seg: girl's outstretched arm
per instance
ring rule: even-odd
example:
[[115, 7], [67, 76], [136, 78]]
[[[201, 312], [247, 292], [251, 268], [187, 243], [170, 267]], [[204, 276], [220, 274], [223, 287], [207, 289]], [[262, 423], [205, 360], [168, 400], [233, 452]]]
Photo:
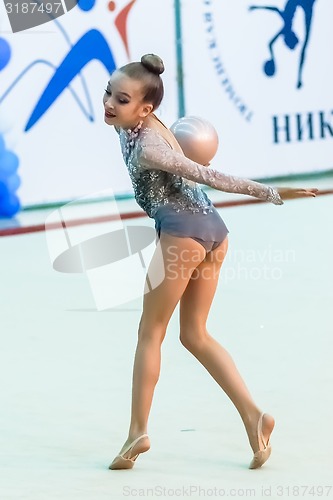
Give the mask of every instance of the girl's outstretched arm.
[[150, 130], [149, 136], [142, 139], [138, 146], [138, 161], [143, 168], [150, 169], [162, 170], [190, 180], [198, 183], [207, 185], [221, 191], [232, 193], [245, 194], [280, 205], [284, 203], [277, 190], [270, 186], [248, 179], [230, 175], [224, 174], [214, 169], [203, 166], [189, 159], [182, 154], [172, 149], [160, 134], [154, 130]]
[[291, 199], [312, 196], [310, 197], [315, 197], [319, 191], [319, 189], [317, 188], [303, 188], [281, 187], [276, 187], [276, 189], [282, 199]]

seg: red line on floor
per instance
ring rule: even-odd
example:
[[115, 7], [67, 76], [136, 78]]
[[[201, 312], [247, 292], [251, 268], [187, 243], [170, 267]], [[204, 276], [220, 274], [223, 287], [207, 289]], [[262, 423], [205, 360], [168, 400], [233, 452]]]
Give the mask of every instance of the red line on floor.
[[[66, 227], [70, 227], [88, 224], [93, 224], [119, 220], [131, 219], [144, 217], [148, 217], [144, 211], [136, 211], [134, 212], [128, 212], [120, 214], [99, 216], [88, 218], [75, 219], [70, 221], [66, 221]], [[45, 231], [45, 224], [30, 225], [21, 227], [21, 226], [0, 229], [0, 237], [10, 236]], [[268, 203], [264, 200], [256, 199], [243, 199], [245, 200], [240, 200], [217, 202], [211, 201], [216, 208], [222, 208], [238, 206], [260, 203]], [[62, 227], [60, 223], [47, 224], [47, 230], [58, 229]], [[320, 190], [317, 194], [317, 196], [333, 194], [333, 189], [326, 190]], [[289, 199], [284, 202], [287, 203]]]

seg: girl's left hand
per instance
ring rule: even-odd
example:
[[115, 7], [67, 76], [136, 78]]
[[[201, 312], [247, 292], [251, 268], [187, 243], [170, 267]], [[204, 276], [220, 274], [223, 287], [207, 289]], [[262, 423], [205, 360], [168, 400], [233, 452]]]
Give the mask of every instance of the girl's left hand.
[[317, 194], [319, 190], [316, 188], [298, 188], [282, 187], [279, 187], [275, 188], [278, 192], [282, 200], [298, 198], [305, 197], [316, 197]]

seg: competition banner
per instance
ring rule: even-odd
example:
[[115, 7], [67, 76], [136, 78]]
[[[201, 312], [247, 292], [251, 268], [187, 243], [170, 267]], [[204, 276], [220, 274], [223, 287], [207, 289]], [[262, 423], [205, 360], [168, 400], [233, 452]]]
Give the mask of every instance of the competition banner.
[[331, 23], [333, 16], [333, 2], [329, 0], [274, 0], [270, 2], [263, 0], [182, 0], [183, 46], [186, 114], [200, 116], [211, 121], [219, 133], [220, 147], [212, 166], [222, 171], [239, 176], [257, 178], [328, 170], [333, 168], [333, 67], [330, 63], [333, 38]]
[[[96, 1], [90, 0], [59, 2], [13, 2], [5, 0], [0, 9], [0, 133], [7, 150], [15, 153], [19, 159], [18, 173], [22, 181], [17, 193], [23, 206], [60, 201], [67, 201], [109, 188], [116, 194], [133, 192], [131, 183], [121, 155], [118, 137], [114, 129], [104, 123], [103, 93], [110, 75], [114, 69], [134, 60], [139, 60], [144, 53], [157, 53], [164, 61], [166, 69], [162, 76], [165, 85], [166, 97], [157, 114], [167, 123], [172, 123], [177, 117], [176, 50], [175, 46], [173, 1], [135, 0]], [[163, 20], [163, 31], [160, 23], [155, 19]]]

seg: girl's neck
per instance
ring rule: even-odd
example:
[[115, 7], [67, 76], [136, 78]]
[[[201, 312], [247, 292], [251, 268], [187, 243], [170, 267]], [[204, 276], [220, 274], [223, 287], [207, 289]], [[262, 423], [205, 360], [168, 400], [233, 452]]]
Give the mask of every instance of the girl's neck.
[[158, 131], [164, 138], [169, 144], [171, 148], [179, 152], [183, 152], [178, 142], [173, 134], [167, 126], [152, 112], [145, 120], [143, 126], [147, 126]]
[[168, 128], [154, 113], [150, 113], [150, 115], [148, 115], [144, 121], [144, 125], [150, 126], [150, 127], [154, 128], [154, 125], [160, 124], [161, 125], [166, 129], [168, 130]]
[[145, 118], [146, 119], [141, 120], [131, 126], [121, 127], [129, 133], [137, 128], [138, 125], [142, 124], [142, 126], [146, 126], [154, 128], [154, 123], [158, 122], [162, 124], [165, 128], [167, 128], [156, 116], [156, 115], [152, 113]]

